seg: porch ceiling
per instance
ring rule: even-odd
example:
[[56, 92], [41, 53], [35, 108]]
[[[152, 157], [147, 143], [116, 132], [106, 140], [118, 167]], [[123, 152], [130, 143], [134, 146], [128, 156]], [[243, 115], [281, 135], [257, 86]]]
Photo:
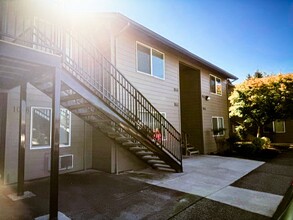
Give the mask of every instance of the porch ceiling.
[[[21, 84], [21, 83], [28, 82], [34, 79], [39, 79], [42, 77], [50, 75], [52, 73], [53, 67], [58, 67], [61, 62], [52, 62], [52, 59], [56, 61], [56, 56], [52, 55], [44, 54], [43, 52], [35, 50], [7, 42], [0, 41], [0, 89], [7, 90], [11, 89]], [[60, 57], [57, 57], [58, 61], [60, 60]], [[47, 62], [50, 65], [46, 65]], [[55, 65], [51, 64], [55, 63]]]

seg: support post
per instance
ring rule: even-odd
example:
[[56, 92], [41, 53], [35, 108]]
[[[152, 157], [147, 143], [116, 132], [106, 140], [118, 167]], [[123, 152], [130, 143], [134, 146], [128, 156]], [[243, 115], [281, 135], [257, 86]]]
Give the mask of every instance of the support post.
[[52, 219], [57, 219], [58, 217], [58, 194], [59, 186], [58, 188], [59, 170], [59, 146], [60, 138], [59, 140], [60, 134], [60, 103], [61, 85], [60, 70], [56, 68], [55, 73], [55, 74], [53, 78], [53, 86], [52, 109], [52, 127], [51, 134], [52, 132], [51, 141], [51, 162], [50, 185], [50, 197], [49, 218]]
[[27, 87], [27, 83], [25, 83], [20, 86], [20, 100], [19, 121], [19, 140], [18, 161], [18, 175], [17, 192], [17, 196], [23, 196], [24, 194], [24, 181], [25, 161], [25, 152], [26, 132], [26, 105]]

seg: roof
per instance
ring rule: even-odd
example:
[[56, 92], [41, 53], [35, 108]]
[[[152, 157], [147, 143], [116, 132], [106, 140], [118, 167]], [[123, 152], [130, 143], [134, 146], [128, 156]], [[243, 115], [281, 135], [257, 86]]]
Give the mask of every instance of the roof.
[[101, 14], [119, 19], [126, 22], [126, 23], [130, 24], [130, 26], [136, 29], [153, 38], [174, 50], [201, 64], [206, 67], [215, 71], [230, 79], [236, 80], [239, 78], [234, 75], [211, 63], [198, 56], [184, 48], [167, 39], [151, 30], [136, 22], [123, 15], [120, 13], [101, 13]]

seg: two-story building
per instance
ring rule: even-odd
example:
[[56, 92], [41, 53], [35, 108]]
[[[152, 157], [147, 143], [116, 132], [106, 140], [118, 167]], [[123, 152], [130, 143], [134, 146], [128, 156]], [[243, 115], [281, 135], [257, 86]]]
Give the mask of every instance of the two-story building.
[[[72, 172], [91, 168], [113, 173], [144, 168], [148, 165], [157, 169], [182, 172], [182, 136], [187, 134], [189, 143], [197, 148], [203, 154], [218, 152], [215, 136], [227, 137], [229, 130], [227, 91], [228, 79], [238, 78], [218, 67], [132, 20], [118, 13], [93, 14], [82, 20], [68, 20], [57, 24], [56, 12], [42, 13], [42, 9], [22, 5], [16, 1], [3, 1], [0, 10], [1, 22], [0, 31], [0, 126], [0, 175], [1, 181], [8, 184], [17, 182], [21, 177], [19, 173], [23, 172], [24, 180], [39, 178], [49, 176], [58, 156], [59, 172]], [[157, 129], [161, 134], [159, 140], [154, 139], [153, 132]]]

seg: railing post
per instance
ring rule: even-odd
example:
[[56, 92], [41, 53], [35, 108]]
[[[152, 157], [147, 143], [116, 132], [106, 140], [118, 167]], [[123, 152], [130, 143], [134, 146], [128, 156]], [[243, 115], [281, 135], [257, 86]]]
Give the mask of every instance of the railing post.
[[102, 58], [101, 66], [102, 64], [102, 96], [104, 101], [105, 86], [105, 82], [103, 81], [105, 81], [104, 76], [104, 70], [105, 72], [104, 67], [104, 59], [102, 56], [101, 60]]
[[135, 120], [138, 120], [138, 102], [137, 91], [135, 88]]

